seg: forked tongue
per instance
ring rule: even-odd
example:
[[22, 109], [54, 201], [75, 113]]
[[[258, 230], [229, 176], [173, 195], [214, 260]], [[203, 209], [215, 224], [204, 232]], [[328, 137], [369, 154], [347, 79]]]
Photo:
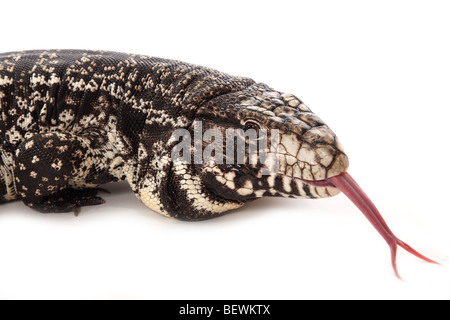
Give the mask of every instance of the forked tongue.
[[362, 212], [366, 217], [368, 219], [389, 245], [391, 252], [391, 258], [394, 271], [397, 277], [400, 277], [397, 270], [396, 261], [397, 246], [400, 246], [410, 253], [430, 263], [438, 263], [421, 254], [396, 237], [389, 228], [379, 212], [373, 203], [366, 194], [355, 181], [347, 172], [345, 172], [337, 176], [332, 177], [327, 180], [346, 195]]

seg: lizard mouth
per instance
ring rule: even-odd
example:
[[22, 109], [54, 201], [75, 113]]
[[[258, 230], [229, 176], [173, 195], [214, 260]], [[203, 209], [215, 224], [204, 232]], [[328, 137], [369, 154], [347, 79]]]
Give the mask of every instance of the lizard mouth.
[[436, 262], [424, 256], [396, 237], [387, 225], [380, 213], [371, 200], [351, 176], [346, 171], [336, 176], [321, 180], [312, 181], [300, 179], [305, 183], [315, 186], [322, 187], [333, 187], [338, 189], [344, 193], [360, 210], [385, 240], [389, 245], [391, 252], [391, 258], [392, 264], [395, 274], [399, 277], [396, 265], [396, 258], [397, 246], [400, 246], [408, 252], [428, 262], [435, 263]]
[[333, 184], [332, 178], [330, 178], [319, 180], [308, 180], [297, 178], [296, 178], [309, 185], [311, 185], [317, 187], [330, 187], [337, 188], [335, 184], [334, 182]]

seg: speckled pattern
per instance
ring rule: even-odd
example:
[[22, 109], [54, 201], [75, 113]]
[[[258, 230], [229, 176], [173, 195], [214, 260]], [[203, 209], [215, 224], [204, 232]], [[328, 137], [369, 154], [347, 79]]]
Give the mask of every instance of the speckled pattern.
[[[324, 179], [339, 174], [347, 169], [348, 161], [334, 133], [295, 96], [279, 92], [248, 78], [231, 76], [215, 70], [182, 62], [140, 55], [101, 51], [73, 50], [42, 50], [0, 54], [0, 104], [1, 110], [0, 131], [0, 198], [2, 202], [19, 199], [28, 206], [43, 212], [58, 212], [77, 211], [80, 206], [102, 204], [103, 200], [97, 194], [97, 187], [105, 183], [126, 180], [137, 196], [151, 209], [165, 215], [185, 220], [199, 220], [213, 217], [241, 206], [246, 202], [264, 196], [276, 196], [306, 198], [328, 197], [338, 193], [337, 189], [310, 184], [304, 182]], [[203, 131], [213, 127], [226, 134], [225, 130], [231, 128], [277, 129], [281, 134], [276, 156], [280, 164], [277, 171], [267, 175], [261, 175], [262, 164], [220, 164], [214, 163], [190, 164], [172, 160], [171, 152], [177, 142], [171, 138], [174, 130], [183, 128], [192, 132], [195, 121], [201, 121]]]

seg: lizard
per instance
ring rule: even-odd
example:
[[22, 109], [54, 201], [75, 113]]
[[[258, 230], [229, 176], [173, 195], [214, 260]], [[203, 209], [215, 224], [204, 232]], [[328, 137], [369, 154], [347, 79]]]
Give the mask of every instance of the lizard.
[[[333, 196], [342, 191], [357, 205], [375, 226], [391, 247], [392, 261], [396, 274], [395, 256], [397, 244], [424, 260], [434, 263], [395, 237], [368, 198], [348, 174], [349, 161], [335, 133], [295, 95], [281, 92], [249, 78], [233, 76], [213, 69], [179, 61], [143, 55], [95, 50], [32, 50], [0, 54], [0, 203], [19, 199], [27, 206], [44, 213], [77, 212], [80, 207], [101, 204], [105, 201], [99, 196], [100, 186], [110, 182], [127, 181], [136, 196], [151, 210], [176, 219], [195, 221], [217, 217], [261, 197], [322, 198]], [[264, 174], [267, 164], [260, 161], [239, 163], [235, 162], [206, 161], [191, 163], [174, 158], [174, 150], [180, 141], [172, 136], [178, 129], [193, 134], [199, 122], [201, 134], [212, 128], [225, 137], [231, 128], [257, 132], [276, 130], [270, 137], [278, 136], [276, 152], [271, 153], [277, 164], [276, 169]], [[205, 148], [206, 143], [202, 142], [188, 151], [194, 153]], [[249, 139], [238, 135], [236, 139], [247, 143]]]

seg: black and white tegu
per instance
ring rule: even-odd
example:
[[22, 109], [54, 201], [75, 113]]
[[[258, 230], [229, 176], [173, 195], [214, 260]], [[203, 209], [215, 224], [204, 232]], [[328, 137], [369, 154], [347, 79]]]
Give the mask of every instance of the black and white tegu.
[[[424, 260], [431, 261], [394, 236], [370, 200], [347, 173], [349, 162], [334, 132], [296, 96], [279, 92], [262, 83], [258, 83], [248, 78], [232, 76], [212, 69], [182, 62], [141, 55], [101, 51], [75, 50], [47, 50], [0, 53], [0, 153], [0, 202], [20, 199], [26, 205], [41, 212], [78, 212], [79, 207], [104, 203], [97, 194], [99, 186], [109, 182], [127, 181], [138, 198], [152, 210], [167, 216], [185, 220], [200, 220], [216, 217], [261, 197], [326, 198], [344, 192], [363, 212], [390, 245], [394, 270], [397, 244]], [[246, 152], [256, 145], [257, 152]]]

